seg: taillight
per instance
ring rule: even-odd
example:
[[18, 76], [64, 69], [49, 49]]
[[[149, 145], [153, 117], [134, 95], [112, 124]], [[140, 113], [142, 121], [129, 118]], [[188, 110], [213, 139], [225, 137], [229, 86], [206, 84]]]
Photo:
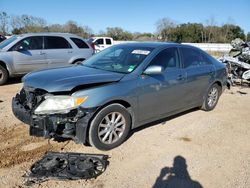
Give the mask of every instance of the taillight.
[[95, 52], [95, 44], [93, 43], [91, 43], [91, 46]]

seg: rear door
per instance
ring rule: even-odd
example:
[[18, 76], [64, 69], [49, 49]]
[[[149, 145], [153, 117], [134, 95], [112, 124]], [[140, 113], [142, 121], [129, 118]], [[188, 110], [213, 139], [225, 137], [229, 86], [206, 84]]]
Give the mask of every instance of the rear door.
[[185, 86], [185, 75], [182, 68], [180, 66], [180, 61], [178, 49], [175, 47], [171, 47], [163, 50], [156, 55], [149, 65], [159, 65], [164, 67], [164, 73], [157, 75], [142, 75], [139, 79], [139, 115], [140, 121], [144, 121], [150, 119], [155, 118], [182, 108], [184, 104], [183, 99], [185, 97], [185, 93], [183, 90]]
[[74, 49], [73, 53], [74, 59], [87, 59], [92, 56], [93, 52], [93, 49], [89, 47], [89, 45], [83, 40], [79, 38], [70, 37], [72, 38], [70, 38], [76, 46]]
[[45, 36], [44, 39], [44, 43], [45, 43], [44, 47], [44, 51], [48, 64], [48, 68], [58, 67], [68, 65], [73, 53], [73, 49], [71, 45], [64, 37], [56, 36]]
[[36, 70], [44, 68], [47, 68], [47, 63], [43, 49], [43, 37], [41, 36], [32, 36], [23, 39], [13, 46], [10, 50], [13, 54], [13, 62], [16, 72], [22, 74]]
[[185, 86], [185, 90], [186, 94], [185, 102], [190, 105], [201, 104], [204, 95], [208, 87], [210, 82], [213, 78], [215, 74], [215, 68], [208, 58], [206, 57], [204, 53], [197, 49], [196, 49], [189, 47], [181, 47], [182, 61], [184, 66], [183, 68], [187, 77], [187, 82]]
[[107, 48], [111, 46], [112, 46], [112, 42], [110, 38], [105, 38], [105, 48]]

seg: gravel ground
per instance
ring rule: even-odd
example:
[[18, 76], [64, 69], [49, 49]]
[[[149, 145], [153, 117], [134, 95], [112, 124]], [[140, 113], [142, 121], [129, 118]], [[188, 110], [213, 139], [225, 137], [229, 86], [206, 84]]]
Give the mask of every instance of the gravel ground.
[[[57, 143], [52, 141], [49, 145], [47, 140], [40, 138], [30, 137], [28, 131], [28, 126], [22, 123], [15, 118], [11, 111], [11, 98], [21, 89], [22, 83], [13, 83], [0, 87], [0, 187], [24, 187], [25, 180], [22, 176], [29, 170], [30, 166], [42, 156], [47, 151], [67, 151], [87, 153], [98, 153], [110, 155], [110, 164], [105, 172], [96, 179], [89, 180], [65, 181], [50, 180], [42, 183], [33, 185], [33, 187], [121, 187], [194, 187], [228, 188], [229, 187], [246, 188], [250, 187], [250, 118], [249, 114], [250, 110], [250, 88], [235, 87], [230, 90], [225, 91], [221, 97], [217, 107], [212, 112], [206, 112], [196, 109], [181, 114], [144, 127], [134, 131], [127, 141], [119, 147], [110, 151], [105, 152], [89, 147], [78, 145], [71, 141], [65, 146], [65, 143]], [[244, 92], [247, 94], [243, 94], [238, 91]]]

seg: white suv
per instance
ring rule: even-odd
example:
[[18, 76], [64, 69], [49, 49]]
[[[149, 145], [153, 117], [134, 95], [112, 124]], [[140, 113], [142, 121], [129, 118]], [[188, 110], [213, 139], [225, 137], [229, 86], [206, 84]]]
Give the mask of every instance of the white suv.
[[45, 68], [52, 68], [77, 63], [85, 60], [92, 56], [94, 52], [91, 46], [84, 40], [82, 38], [72, 34], [64, 33], [31, 33], [29, 34], [25, 34], [13, 36], [10, 38], [0, 43], [0, 85], [2, 85], [7, 81], [9, 77], [13, 77], [25, 74], [32, 71]]

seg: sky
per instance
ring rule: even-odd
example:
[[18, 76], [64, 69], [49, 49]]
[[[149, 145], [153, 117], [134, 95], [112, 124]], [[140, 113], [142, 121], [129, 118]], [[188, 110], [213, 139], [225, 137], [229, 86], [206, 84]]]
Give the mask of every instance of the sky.
[[239, 25], [243, 29], [245, 33], [250, 32], [250, 0], [178, 0], [125, 0], [121, 1], [115, 0], [62, 0], [0, 0], [0, 11], [4, 11], [10, 15], [19, 15], [26, 14], [43, 18], [50, 24], [58, 23], [62, 24], [70, 20], [75, 21], [82, 26], [87, 25], [96, 33], [103, 31], [108, 27], [119, 27], [132, 32], [156, 32], [156, 22], [160, 19], [165, 17], [170, 18], [180, 24], [181, 23], [194, 22], [203, 23], [212, 18], [216, 21], [217, 25], [221, 25], [227, 23], [231, 23]]

